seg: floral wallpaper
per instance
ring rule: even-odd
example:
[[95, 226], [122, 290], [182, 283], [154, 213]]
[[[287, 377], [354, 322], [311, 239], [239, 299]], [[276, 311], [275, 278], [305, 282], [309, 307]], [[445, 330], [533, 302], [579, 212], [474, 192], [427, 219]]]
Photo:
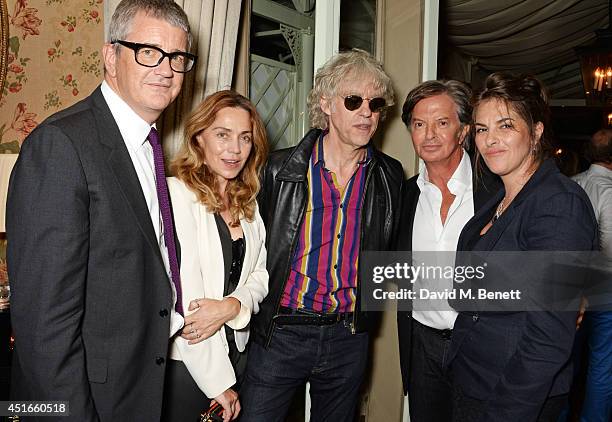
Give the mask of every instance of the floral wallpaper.
[[8, 69], [6, 80], [2, 89], [0, 101], [0, 153], [17, 153], [26, 136], [48, 116], [59, 110], [67, 107], [89, 95], [101, 81], [103, 76], [103, 65], [101, 57], [101, 47], [104, 39], [103, 10], [103, 0], [7, 0], [9, 16], [9, 34]]

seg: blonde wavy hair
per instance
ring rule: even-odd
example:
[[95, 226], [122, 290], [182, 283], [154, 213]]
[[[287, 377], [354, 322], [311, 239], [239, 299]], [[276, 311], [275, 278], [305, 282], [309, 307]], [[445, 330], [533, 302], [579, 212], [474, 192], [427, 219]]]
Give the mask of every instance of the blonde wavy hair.
[[307, 103], [311, 127], [322, 129], [328, 129], [328, 117], [320, 106], [320, 98], [331, 98], [340, 93], [338, 89], [347, 88], [347, 83], [357, 80], [369, 78], [373, 80], [374, 88], [381, 92], [380, 96], [386, 100], [386, 107], [380, 111], [380, 121], [385, 120], [387, 108], [394, 105], [394, 94], [391, 80], [383, 69], [382, 64], [366, 51], [359, 49], [352, 50], [339, 53], [329, 59], [316, 73], [314, 85], [308, 96]]
[[254, 106], [247, 98], [231, 90], [223, 90], [215, 93], [207, 97], [191, 114], [186, 121], [183, 142], [177, 156], [171, 166], [172, 172], [196, 194], [199, 201], [204, 204], [209, 212], [218, 213], [225, 210], [221, 194], [218, 189], [217, 179], [215, 174], [205, 164], [206, 158], [204, 152], [198, 143], [197, 136], [203, 131], [212, 125], [218, 112], [227, 107], [245, 109], [250, 115], [253, 135], [251, 151], [245, 165], [236, 178], [228, 181], [226, 189], [226, 193], [229, 200], [229, 210], [231, 217], [230, 225], [234, 227], [239, 226], [239, 220], [243, 217], [250, 221], [254, 220], [254, 215], [256, 208], [256, 197], [260, 189], [259, 172], [267, 157], [268, 149], [265, 127]]

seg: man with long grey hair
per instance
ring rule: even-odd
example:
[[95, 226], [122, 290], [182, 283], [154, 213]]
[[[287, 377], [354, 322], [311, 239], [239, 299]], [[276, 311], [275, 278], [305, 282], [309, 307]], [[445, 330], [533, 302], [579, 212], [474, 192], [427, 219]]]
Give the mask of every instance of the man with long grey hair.
[[403, 173], [400, 163], [376, 149], [371, 141], [387, 106], [393, 105], [393, 93], [390, 79], [376, 60], [364, 51], [354, 50], [333, 56], [317, 73], [308, 101], [312, 130], [294, 147], [272, 153], [264, 170], [262, 190], [258, 202], [267, 233], [269, 293], [252, 323], [253, 342], [251, 346], [242, 396], [243, 412], [241, 421], [283, 421], [295, 391], [306, 382], [310, 381], [311, 421], [352, 421], [367, 361], [368, 329], [376, 324], [372, 315], [362, 311], [359, 298], [360, 284], [358, 261], [364, 250], [387, 250], [392, 246], [397, 227], [400, 189]]

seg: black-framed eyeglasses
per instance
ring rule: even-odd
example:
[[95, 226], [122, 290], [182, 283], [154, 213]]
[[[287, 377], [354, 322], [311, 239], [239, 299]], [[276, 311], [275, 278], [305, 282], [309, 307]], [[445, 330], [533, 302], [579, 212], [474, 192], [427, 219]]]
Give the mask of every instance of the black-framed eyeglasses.
[[356, 110], [360, 108], [364, 100], [367, 100], [369, 108], [372, 113], [380, 112], [386, 105], [386, 101], [383, 97], [369, 98], [364, 98], [360, 96], [354, 95], [350, 95], [343, 97], [344, 105], [347, 110], [352, 111]]
[[146, 44], [136, 43], [120, 40], [115, 40], [110, 42], [113, 44], [119, 44], [133, 50], [135, 57], [135, 61], [140, 65], [147, 67], [155, 67], [161, 64], [165, 57], [168, 57], [171, 69], [176, 72], [181, 73], [185, 73], [192, 70], [197, 60], [197, 56], [186, 52], [174, 52], [168, 53], [157, 47]]

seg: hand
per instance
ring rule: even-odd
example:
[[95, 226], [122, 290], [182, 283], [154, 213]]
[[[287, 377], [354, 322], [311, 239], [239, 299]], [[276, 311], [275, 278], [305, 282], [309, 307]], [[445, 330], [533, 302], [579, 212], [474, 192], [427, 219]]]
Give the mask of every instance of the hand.
[[189, 305], [188, 311], [196, 311], [185, 317], [185, 324], [181, 335], [184, 339], [188, 340], [188, 344], [196, 344], [208, 338], [218, 331], [224, 324], [237, 316], [240, 310], [241, 303], [233, 297], [227, 297], [221, 300], [209, 299], [203, 298], [192, 300]]
[[588, 300], [583, 296], [581, 299], [579, 311], [578, 316], [576, 322], [576, 329], [577, 331], [580, 327], [582, 323], [586, 309], [588, 305]]
[[0, 298], [0, 310], [8, 309], [10, 306], [9, 298]]
[[230, 388], [218, 396], [213, 399], [212, 402], [216, 402], [220, 404], [224, 409], [223, 414], [223, 418], [224, 422], [228, 422], [232, 420], [236, 419], [240, 412], [241, 408], [240, 403], [238, 399], [238, 395], [235, 391]]

